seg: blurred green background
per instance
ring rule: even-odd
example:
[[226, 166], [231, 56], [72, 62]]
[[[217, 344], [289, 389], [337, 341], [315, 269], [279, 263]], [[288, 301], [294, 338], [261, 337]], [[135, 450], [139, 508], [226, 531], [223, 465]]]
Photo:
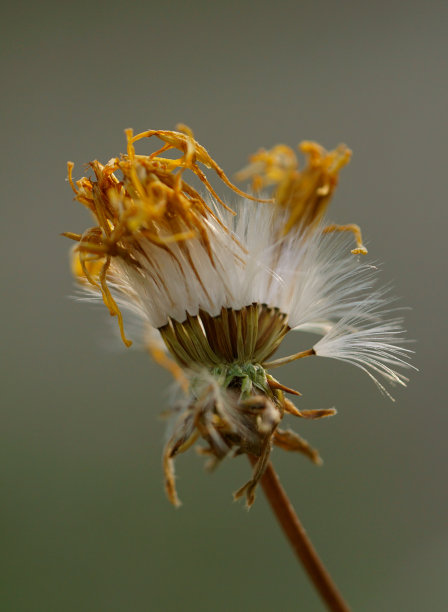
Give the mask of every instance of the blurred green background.
[[[286, 366], [281, 380], [302, 390], [301, 408], [338, 407], [339, 415], [324, 422], [290, 423], [320, 449], [326, 464], [318, 469], [302, 457], [274, 451], [274, 462], [319, 552], [355, 611], [445, 611], [448, 599], [446, 351], [446, 168], [448, 83], [447, 2], [201, 2], [110, 2], [15, 2], [3, 9], [1, 29], [2, 119], [2, 357], [0, 459], [1, 491], [0, 610], [10, 612], [132, 611], [323, 610], [322, 605], [296, 562], [261, 495], [249, 513], [230, 496], [249, 476], [246, 458], [225, 462], [214, 475], [204, 473], [201, 459], [192, 451], [178, 460], [178, 487], [184, 506], [175, 511], [164, 497], [160, 460], [165, 426], [157, 416], [168, 403], [170, 378], [142, 352], [122, 347], [104, 309], [69, 299], [76, 292], [68, 268], [68, 242], [59, 232], [83, 230], [91, 222], [65, 181], [67, 159], [75, 161], [75, 177], [83, 175], [83, 163], [95, 158], [104, 161], [125, 150], [124, 127], [172, 129], [180, 121], [191, 125], [197, 137], [231, 176], [256, 148], [282, 142], [294, 146], [302, 139], [315, 139], [330, 148], [343, 140], [355, 151], [351, 165], [345, 170], [329, 216], [335, 221], [360, 223], [374, 261], [384, 262], [382, 277], [411, 308], [406, 315], [408, 336], [417, 339], [415, 363], [419, 368], [406, 390], [397, 390], [395, 405], [380, 395], [367, 376], [349, 366], [321, 359]], [[299, 339], [290, 337], [283, 352], [295, 350]]]

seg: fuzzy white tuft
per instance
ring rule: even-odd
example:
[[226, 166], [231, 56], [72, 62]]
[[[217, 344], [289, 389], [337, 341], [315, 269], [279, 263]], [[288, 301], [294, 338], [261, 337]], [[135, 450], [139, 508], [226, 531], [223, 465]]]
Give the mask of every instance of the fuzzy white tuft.
[[397, 368], [416, 369], [408, 361], [413, 351], [402, 346], [407, 342], [403, 337], [402, 318], [386, 318], [392, 312], [384, 309], [385, 304], [391, 302], [384, 295], [384, 291], [379, 291], [364, 299], [354, 309], [339, 320], [333, 326], [313, 347], [318, 356], [333, 358], [353, 364], [365, 371], [380, 389], [384, 393], [393, 399], [379, 380], [378, 376], [382, 377], [392, 385], [397, 384], [405, 386], [408, 379], [396, 370]]
[[345, 235], [323, 234], [319, 227], [310, 235], [298, 229], [281, 238], [283, 219], [274, 206], [244, 201], [237, 206], [237, 216], [221, 215], [221, 220], [231, 231], [226, 231], [215, 219], [209, 218], [207, 225], [211, 257], [205, 244], [198, 238], [192, 238], [183, 243], [174, 243], [161, 247], [142, 239], [139, 250], [134, 255], [139, 264], [139, 269], [121, 260], [115, 260], [110, 268], [109, 283], [120, 303], [130, 301], [131, 308], [155, 327], [161, 327], [171, 318], [182, 322], [188, 314], [195, 316], [201, 308], [215, 317], [223, 307], [237, 310], [255, 302], [265, 304], [287, 314], [291, 327], [301, 329], [328, 328], [328, 322], [339, 318], [352, 311], [359, 304], [359, 295], [373, 287], [375, 269], [370, 265], [361, 264], [350, 252], [350, 238]]
[[374, 374], [382, 376], [391, 383], [405, 384], [406, 378], [394, 370], [398, 367], [410, 367], [406, 360], [410, 351], [402, 347], [400, 319], [388, 320], [386, 290], [374, 290], [377, 268], [364, 263], [350, 252], [353, 238], [347, 234], [323, 232], [324, 225], [307, 232], [299, 228], [282, 237], [283, 218], [277, 207], [267, 204], [256, 204], [246, 200], [237, 204], [235, 217], [214, 207], [217, 220], [210, 216], [207, 222], [208, 243], [199, 238], [157, 246], [142, 238], [134, 255], [140, 267], [116, 259], [111, 266], [108, 282], [119, 304], [136, 313], [155, 329], [165, 325], [170, 317], [181, 322], [189, 315], [196, 316], [201, 308], [213, 316], [218, 315], [223, 307], [238, 310], [253, 303], [265, 304], [287, 314], [290, 328], [324, 335], [314, 348], [317, 355], [334, 358], [349, 362], [365, 370], [381, 389], [386, 391]]
[[349, 250], [353, 247], [351, 235], [322, 233], [323, 225], [310, 233], [297, 229], [280, 238], [285, 219], [272, 206], [245, 202], [238, 206], [234, 232], [247, 251], [244, 267], [240, 268], [239, 274], [232, 277], [233, 293], [237, 298], [232, 307], [237, 308], [255, 302], [264, 303], [287, 314], [290, 326], [294, 328], [326, 327], [328, 322], [340, 318], [353, 310], [358, 305], [361, 295], [373, 287], [376, 268], [371, 265], [362, 264]]

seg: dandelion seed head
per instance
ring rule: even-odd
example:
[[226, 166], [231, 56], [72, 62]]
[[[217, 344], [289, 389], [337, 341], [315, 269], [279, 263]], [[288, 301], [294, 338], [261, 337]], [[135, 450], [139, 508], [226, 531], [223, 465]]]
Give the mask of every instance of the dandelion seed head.
[[[386, 394], [385, 383], [406, 385], [407, 378], [400, 371], [409, 367], [409, 350], [404, 345], [401, 320], [390, 313], [390, 300], [386, 290], [377, 287], [377, 268], [361, 258], [367, 253], [358, 225], [338, 225], [326, 222], [326, 212], [342, 169], [350, 160], [351, 152], [344, 144], [329, 152], [316, 143], [305, 141], [299, 146], [307, 161], [301, 169], [296, 153], [284, 144], [256, 152], [236, 179], [251, 182], [250, 194], [236, 187], [186, 126], [178, 126], [178, 131], [150, 130], [137, 135], [126, 129], [127, 153], [102, 164], [96, 160], [89, 164], [93, 177], [72, 180], [73, 164], [68, 165], [68, 177], [76, 199], [93, 214], [95, 224], [82, 234], [66, 233], [75, 243], [72, 254], [72, 273], [91, 294], [100, 296], [112, 316], [116, 316], [123, 342], [129, 346], [122, 312], [140, 319], [143, 340], [156, 362], [170, 370], [182, 391], [173, 404], [170, 434], [163, 453], [167, 496], [178, 505], [173, 460], [199, 440], [212, 468], [228, 455], [249, 454], [257, 458], [252, 478], [234, 494], [238, 498], [245, 494], [248, 506], [253, 503], [256, 485], [263, 474], [273, 445], [304, 454], [319, 465], [319, 453], [292, 431], [279, 429], [284, 414], [315, 419], [335, 414], [334, 409], [306, 411], [297, 409], [285, 394], [301, 395], [271, 376], [271, 368], [311, 355], [339, 359], [362, 368]], [[311, 349], [282, 359], [270, 360], [286, 334], [290, 331], [310, 331], [321, 336]], [[217, 174], [236, 200], [230, 207], [211, 186], [202, 167]], [[159, 139], [162, 145], [148, 156], [135, 152], [136, 142]], [[193, 173], [203, 185], [203, 193], [190, 185], [187, 173]], [[166, 151], [179, 151], [179, 157], [165, 157]]]

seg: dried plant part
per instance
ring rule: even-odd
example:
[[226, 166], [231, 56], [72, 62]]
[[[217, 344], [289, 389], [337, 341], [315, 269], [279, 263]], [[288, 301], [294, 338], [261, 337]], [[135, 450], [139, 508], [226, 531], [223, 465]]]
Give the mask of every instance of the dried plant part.
[[[403, 346], [401, 319], [392, 317], [386, 290], [374, 288], [376, 267], [362, 263], [357, 255], [367, 254], [358, 225], [328, 223], [323, 219], [343, 168], [352, 154], [344, 144], [329, 152], [314, 142], [301, 142], [300, 149], [307, 159], [302, 169], [295, 152], [285, 144], [257, 151], [236, 178], [252, 182], [252, 193], [246, 194], [233, 184], [188, 127], [179, 124], [177, 131], [149, 130], [136, 135], [128, 129], [126, 153], [103, 164], [94, 159], [89, 165], [92, 176], [73, 180], [73, 164], [68, 162], [68, 180], [77, 200], [92, 213], [94, 224], [83, 232], [63, 234], [75, 243], [72, 253], [72, 272], [92, 296], [100, 297], [111, 315], [116, 317], [124, 345], [132, 344], [125, 333], [123, 315], [137, 317], [142, 324], [142, 342], [157, 363], [171, 372], [179, 387], [179, 396], [171, 410], [171, 431], [163, 453], [166, 493], [171, 502], [178, 506], [174, 466], [175, 458], [199, 442], [211, 470], [227, 457], [248, 454], [254, 463], [253, 475], [235, 494], [235, 498], [245, 497], [248, 508], [253, 503], [257, 486], [266, 469], [273, 446], [304, 454], [318, 465], [321, 461], [318, 452], [292, 430], [278, 428], [286, 414], [301, 419], [317, 420], [336, 414], [333, 408], [318, 410], [298, 409], [285, 395], [301, 396], [300, 392], [281, 383], [270, 370], [310, 357], [333, 357], [364, 369], [383, 392], [388, 393], [380, 378], [392, 384], [407, 384], [400, 368], [409, 368], [409, 349]], [[272, 357], [290, 331], [312, 332], [321, 336], [311, 348], [281, 358]], [[230, 207], [211, 185], [203, 168], [210, 170], [241, 200]], [[159, 148], [146, 156], [135, 152], [137, 142], [160, 140]], [[203, 187], [197, 189], [188, 182], [189, 175], [197, 178]], [[259, 199], [259, 192], [272, 190], [271, 199]]]
[[291, 430], [282, 430], [278, 429], [275, 433], [274, 440], [274, 444], [284, 450], [298, 452], [304, 454], [311, 459], [311, 461], [317, 465], [322, 465], [322, 460], [317, 450], [310, 446], [308, 442]]
[[[68, 180], [75, 194], [75, 198], [90, 210], [97, 224], [82, 234], [70, 232], [62, 234], [78, 243], [73, 253], [72, 268], [79, 279], [101, 290], [103, 300], [111, 315], [117, 316], [122, 337], [125, 344], [130, 345], [124, 333], [121, 313], [108, 287], [108, 281], [115, 283], [116, 270], [110, 270], [111, 257], [137, 269], [141, 267], [140, 258], [145, 256], [145, 247], [152, 243], [174, 257], [173, 250], [168, 247], [175, 242], [179, 247], [180, 254], [193, 266], [187, 244], [189, 239], [196, 237], [214, 266], [208, 222], [211, 218], [227, 232], [219, 218], [213, 211], [200, 193], [183, 180], [182, 176], [185, 170], [190, 170], [202, 181], [211, 196], [229, 211], [233, 212], [217, 195], [206, 178], [198, 163], [214, 170], [225, 184], [238, 194], [253, 200], [259, 199], [243, 192], [231, 183], [223, 171], [202, 146], [194, 140], [191, 130], [182, 125], [183, 132], [150, 130], [134, 136], [132, 130], [126, 130], [127, 140], [127, 153], [119, 158], [113, 158], [105, 165], [95, 160], [89, 164], [95, 175], [94, 179], [85, 177], [73, 182], [73, 163], [68, 161]], [[167, 144], [151, 155], [137, 155], [134, 145], [138, 140], [155, 136]], [[183, 154], [179, 159], [160, 158], [160, 153], [177, 148]], [[116, 174], [121, 173], [121, 180]]]
[[[269, 186], [275, 186], [275, 201], [278, 207], [288, 211], [288, 219], [281, 231], [285, 234], [298, 227], [304, 231], [309, 230], [313, 231], [321, 223], [337, 184], [340, 170], [350, 161], [351, 151], [343, 144], [329, 152], [315, 142], [303, 141], [298, 147], [307, 157], [307, 164], [303, 170], [299, 170], [298, 158], [292, 149], [284, 145], [276, 145], [270, 150], [261, 149], [250, 157], [250, 164], [236, 175], [237, 180], [243, 181], [252, 180], [252, 187], [255, 193]], [[363, 246], [360, 228], [355, 224], [343, 225], [332, 224], [323, 228], [322, 232], [351, 231], [356, 239], [357, 248], [352, 250], [352, 254], [366, 254], [368, 250]]]

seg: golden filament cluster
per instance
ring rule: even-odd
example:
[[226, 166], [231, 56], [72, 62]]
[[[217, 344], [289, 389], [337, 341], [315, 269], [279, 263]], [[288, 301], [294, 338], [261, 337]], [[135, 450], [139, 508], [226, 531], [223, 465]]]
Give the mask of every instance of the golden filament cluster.
[[[83, 234], [67, 233], [62, 234], [78, 243], [74, 251], [73, 268], [74, 274], [82, 280], [86, 280], [101, 291], [103, 299], [111, 314], [117, 316], [123, 341], [128, 347], [131, 343], [124, 335], [121, 313], [107, 285], [107, 277], [112, 257], [118, 257], [138, 267], [132, 253], [139, 250], [139, 241], [143, 239], [163, 247], [173, 242], [181, 244], [193, 237], [198, 237], [211, 255], [205, 221], [207, 215], [219, 221], [200, 193], [183, 180], [183, 171], [190, 170], [197, 176], [214, 199], [229, 210], [210, 184], [198, 163], [214, 170], [221, 180], [234, 191], [245, 198], [258, 199], [241, 191], [231, 183], [224, 172], [201, 145], [194, 140], [191, 130], [184, 126], [178, 126], [181, 131], [149, 130], [134, 136], [132, 130], [126, 130], [127, 142], [127, 153], [119, 158], [112, 158], [105, 166], [96, 160], [88, 164], [95, 174], [95, 179], [84, 177], [74, 183], [72, 176], [73, 163], [68, 162], [68, 179], [78, 201], [88, 208], [93, 215], [97, 225], [86, 230]], [[134, 142], [156, 136], [165, 144], [151, 155], [136, 155]], [[160, 155], [172, 149], [179, 149], [182, 154], [178, 159], [171, 159]], [[121, 172], [122, 178], [116, 176], [115, 172]]]
[[[307, 163], [303, 170], [299, 169], [298, 159], [294, 151], [286, 145], [276, 145], [271, 150], [261, 149], [249, 157], [250, 164], [236, 174], [237, 180], [243, 181], [251, 179], [254, 193], [271, 186], [275, 186], [275, 203], [289, 212], [288, 219], [283, 228], [284, 236], [296, 226], [304, 231], [313, 230], [321, 223], [337, 184], [340, 170], [350, 161], [351, 151], [343, 143], [331, 151], [327, 151], [319, 144], [309, 141], [302, 141], [298, 149], [307, 156]], [[328, 226], [324, 231], [348, 231], [354, 234], [358, 246], [352, 252], [356, 254], [366, 254], [367, 250], [363, 247], [361, 233], [357, 224]]]

